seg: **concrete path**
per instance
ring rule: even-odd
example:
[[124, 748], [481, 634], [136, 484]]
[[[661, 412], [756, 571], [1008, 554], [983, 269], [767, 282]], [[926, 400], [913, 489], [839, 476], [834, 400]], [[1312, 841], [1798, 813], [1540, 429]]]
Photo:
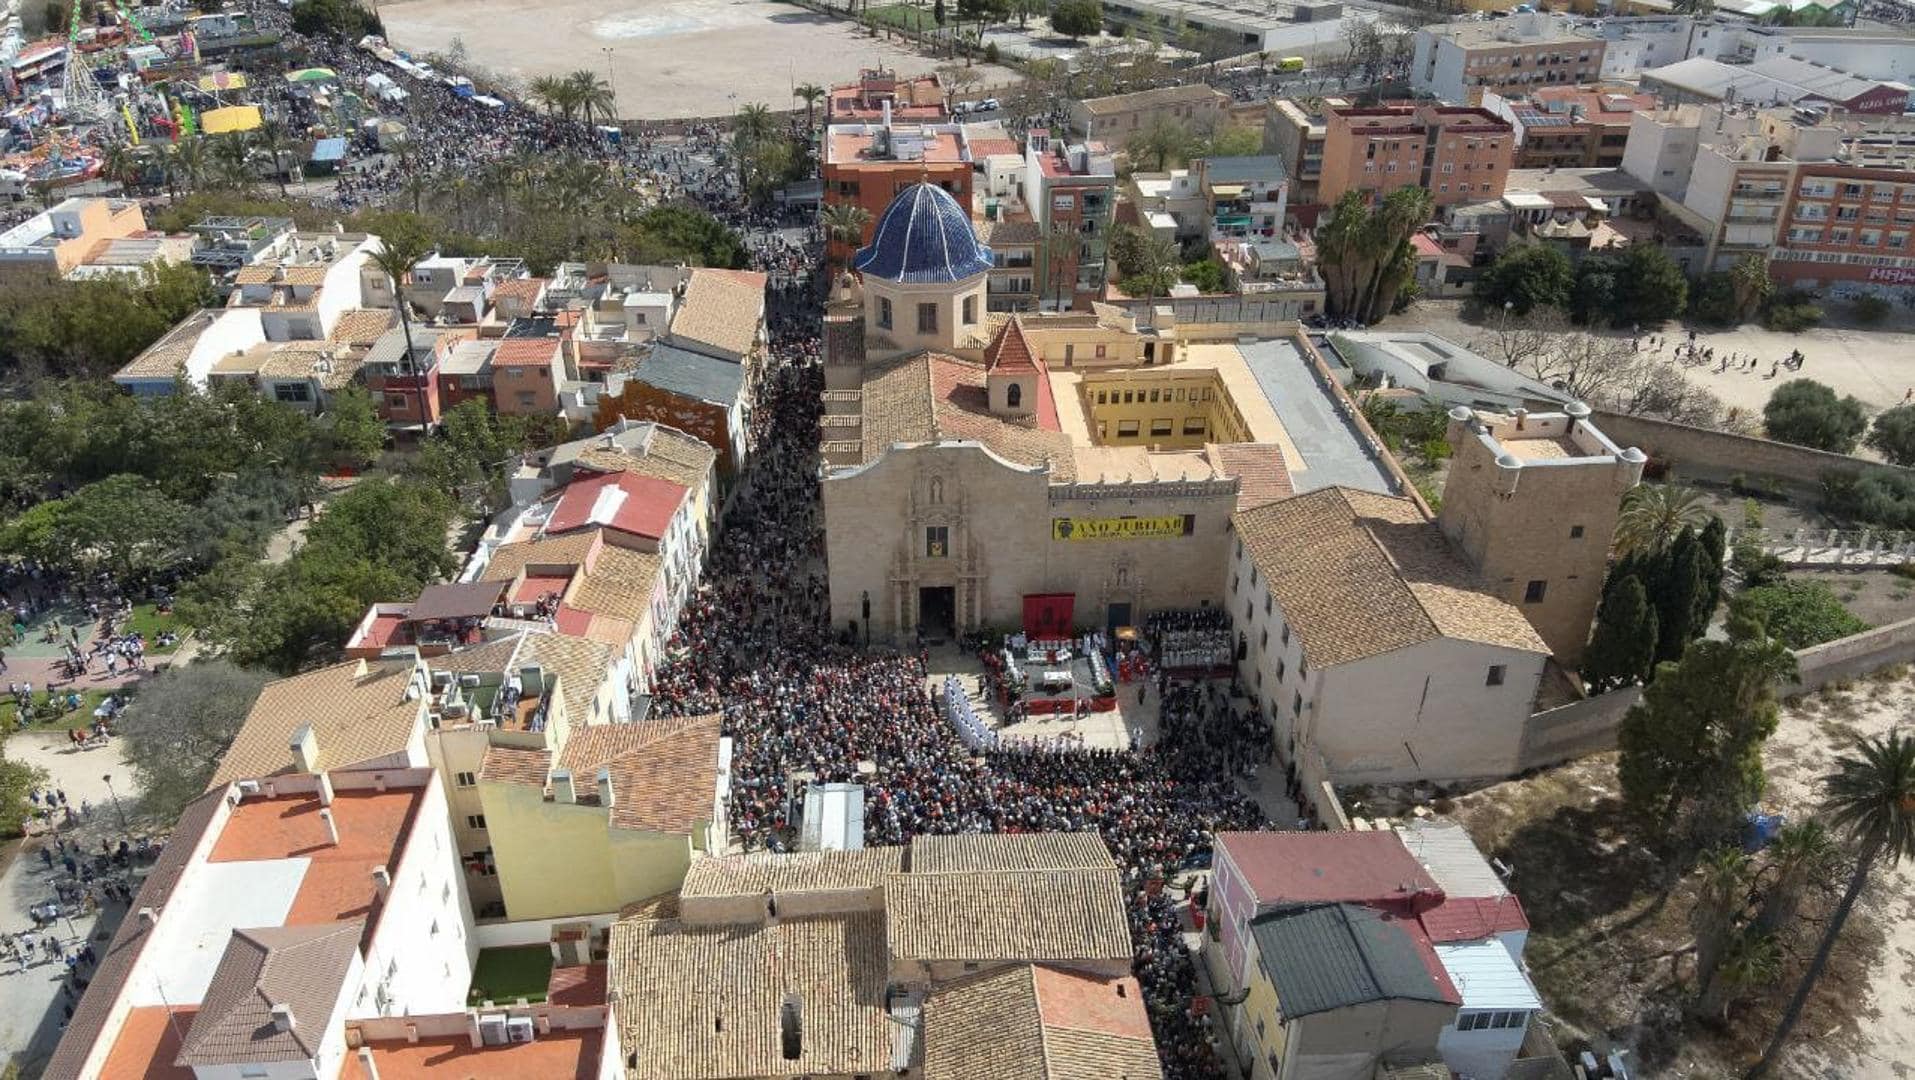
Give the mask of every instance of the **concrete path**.
[[[62, 733], [27, 731], [12, 736], [7, 743], [8, 755], [48, 770], [52, 790], [64, 790], [77, 817], [84, 804], [91, 812], [55, 832], [35, 835], [22, 842], [0, 875], [0, 932], [9, 935], [34, 930], [28, 907], [55, 899], [54, 881], [67, 875], [57, 858], [50, 870], [37, 852], [60, 838], [81, 851], [98, 853], [102, 839], [113, 846], [125, 835], [105, 777], [111, 777], [111, 786], [129, 810], [138, 797], [118, 741], [80, 751], [69, 744]], [[0, 962], [0, 1062], [16, 1061], [31, 1075], [57, 1045], [65, 1017], [65, 963], [42, 959], [23, 970], [18, 963]], [[35, 938], [55, 937], [69, 953], [90, 940], [99, 953], [126, 910], [112, 902], [103, 911], [60, 919]]]

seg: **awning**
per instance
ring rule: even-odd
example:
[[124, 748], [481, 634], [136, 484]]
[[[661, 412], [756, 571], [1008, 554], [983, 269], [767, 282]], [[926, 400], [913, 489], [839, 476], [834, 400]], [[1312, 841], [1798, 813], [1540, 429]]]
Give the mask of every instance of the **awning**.
[[337, 80], [338, 76], [332, 69], [321, 67], [315, 67], [289, 72], [285, 77], [288, 83], [302, 83]]
[[428, 585], [412, 605], [406, 621], [414, 622], [487, 617], [500, 601], [509, 582], [505, 581]]
[[347, 140], [343, 138], [329, 138], [316, 141], [312, 153], [311, 160], [316, 163], [328, 163], [343, 160], [346, 154]]
[[243, 89], [249, 84], [243, 73], [235, 72], [217, 72], [200, 76], [197, 82], [198, 89], [208, 92]]
[[202, 131], [207, 134], [219, 134], [253, 130], [259, 128], [263, 122], [261, 111], [257, 106], [229, 106], [205, 111], [199, 115], [199, 123]]
[[1236, 198], [1242, 196], [1246, 189], [1246, 185], [1238, 184], [1225, 184], [1221, 185], [1214, 185], [1212, 189], [1214, 196], [1218, 198]]

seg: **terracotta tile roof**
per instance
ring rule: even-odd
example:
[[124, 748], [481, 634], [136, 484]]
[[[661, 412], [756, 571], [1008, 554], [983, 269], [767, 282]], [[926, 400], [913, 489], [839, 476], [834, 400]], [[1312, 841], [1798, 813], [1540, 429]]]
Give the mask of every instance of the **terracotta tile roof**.
[[1251, 509], [1291, 497], [1295, 492], [1285, 458], [1280, 447], [1274, 444], [1241, 443], [1237, 444], [1213, 444], [1206, 447], [1206, 455], [1220, 473], [1239, 479], [1240, 487], [1235, 509], [1239, 511]]
[[1022, 965], [969, 976], [934, 989], [924, 1005], [924, 1076], [929, 1080], [968, 1080], [979, 1077], [1017, 1077], [1035, 1080], [1160, 1080], [1162, 1072], [1139, 986], [1134, 978], [1090, 976], [1039, 965]]
[[283, 280], [288, 284], [296, 286], [318, 286], [323, 284], [329, 267], [314, 265], [285, 267], [283, 271]]
[[1038, 373], [1039, 369], [1018, 319], [1014, 317], [1006, 321], [986, 349], [983, 357], [988, 370], [1010, 373]]
[[831, 892], [882, 888], [888, 875], [903, 870], [904, 847], [877, 847], [854, 851], [827, 851], [786, 853], [756, 852], [740, 855], [704, 858], [693, 861], [679, 892], [684, 899], [761, 895], [765, 893]]
[[422, 721], [423, 700], [408, 701], [403, 697], [414, 670], [410, 664], [377, 665], [355, 660], [267, 683], [215, 772], [209, 787], [218, 787], [235, 780], [258, 778], [292, 771], [293, 763], [289, 748], [291, 736], [305, 724], [313, 727], [320, 769], [337, 769], [404, 752]]
[[990, 414], [986, 397], [986, 372], [982, 365], [939, 354], [922, 353], [868, 369], [863, 386], [863, 461], [869, 464], [895, 443], [929, 442], [941, 438], [977, 441], [1005, 459], [1025, 466], [1050, 462], [1052, 482], [1068, 482], [1076, 477], [1071, 443], [1067, 434]]
[[224, 311], [220, 309], [203, 309], [188, 316], [116, 372], [116, 377], [146, 379], [173, 377], [181, 373], [200, 337]]
[[1474, 573], [1451, 548], [1441, 532], [1410, 500], [1333, 486], [1236, 514], [1234, 521], [1239, 534], [1289, 622], [1300, 633], [1307, 661], [1322, 668], [1445, 637], [1546, 654], [1547, 646], [1514, 605], [1476, 590]]
[[582, 566], [593, 548], [599, 541], [599, 531], [593, 531], [504, 545], [495, 551], [481, 575], [482, 580], [512, 580], [527, 566]]
[[706, 451], [705, 466], [701, 466], [658, 453], [658, 446], [655, 441], [651, 452], [640, 457], [621, 450], [594, 449], [581, 453], [576, 460], [576, 465], [599, 472], [610, 473], [628, 471], [669, 481], [694, 489], [707, 480], [711, 461], [716, 459], [716, 451], [701, 441], [696, 444]]
[[[980, 237], [988, 244], [1016, 246], [1021, 245], [1034, 245], [1042, 239], [1042, 230], [1034, 220], [1020, 218], [1011, 220], [987, 221], [979, 226]], [[973, 158], [983, 156], [978, 147], [978, 143], [973, 141]], [[1009, 152], [1017, 152], [1016, 144], [1005, 140], [1011, 148]]]
[[1117, 869], [1105, 869], [1049, 869], [895, 874], [886, 883], [887, 933], [892, 955], [911, 960], [1070, 962], [1129, 959], [1133, 950]]
[[1044, 869], [1105, 869], [1117, 866], [1096, 831], [1007, 834], [922, 835], [914, 838], [910, 846], [910, 869], [918, 873]]
[[272, 283], [277, 278], [278, 266], [273, 263], [246, 265], [236, 271], [233, 278], [234, 283], [238, 285], [255, 285]]
[[369, 346], [395, 325], [395, 310], [387, 308], [349, 309], [341, 313], [335, 321], [330, 337], [333, 342]]
[[565, 601], [572, 606], [596, 614], [607, 615], [637, 623], [642, 622], [649, 611], [661, 562], [657, 554], [635, 551], [606, 543], [583, 581], [574, 587]]
[[503, 672], [513, 666], [513, 659], [525, 634], [521, 633], [427, 658], [429, 669], [435, 672], [444, 671], [458, 673], [494, 674]]
[[561, 752], [558, 764], [572, 772], [580, 801], [595, 797], [596, 774], [600, 768], [609, 769], [613, 792], [612, 828], [679, 834], [691, 832], [712, 817], [722, 722], [715, 713], [701, 716], [626, 724], [601, 724], [574, 730]]
[[483, 757], [479, 779], [488, 782], [544, 788], [547, 782], [552, 756], [548, 750], [494, 745], [489, 745]]
[[528, 307], [535, 304], [548, 284], [547, 278], [514, 278], [495, 285], [493, 295], [495, 300], [511, 298], [521, 301]]
[[[610, 985], [620, 996], [617, 1011], [621, 1048], [638, 1063], [625, 1073], [630, 1080], [710, 1080], [751, 1077], [879, 1075], [891, 1072], [894, 1026], [884, 1007], [889, 974], [882, 914], [797, 917], [745, 931], [736, 926], [700, 927], [669, 920], [630, 918], [614, 924], [611, 932]], [[782, 1056], [780, 1015], [787, 993], [800, 998], [803, 1029], [802, 1054], [794, 1061]]]
[[[318, 1058], [364, 931], [364, 923], [355, 921], [311, 926], [289, 926], [234, 930], [183, 1043], [176, 1063], [192, 1067]], [[293, 1024], [289, 1031], [276, 1030], [273, 1007], [290, 1006]]]
[[559, 338], [508, 338], [501, 341], [493, 355], [492, 362], [494, 367], [527, 366], [551, 364], [558, 355], [560, 343]]
[[606, 679], [615, 651], [610, 645], [585, 638], [552, 633], [527, 634], [513, 662], [517, 665], [536, 663], [559, 675], [561, 693], [569, 723], [575, 727], [588, 723], [590, 708]]
[[[122, 919], [109, 944], [104, 948], [90, 981], [42, 1074], [45, 1080], [94, 1080], [84, 1067], [97, 1042], [108, 1035], [116, 1007], [156, 925], [137, 917]], [[225, 791], [211, 791], [188, 804], [130, 907], [134, 912], [148, 907], [162, 913], [200, 844], [224, 804]]]
[[324, 389], [335, 390], [351, 382], [363, 364], [361, 360], [345, 355], [344, 351], [329, 341], [289, 341], [275, 345], [258, 365], [257, 376], [263, 379], [317, 379]]
[[1083, 100], [1078, 104], [1091, 116], [1111, 115], [1176, 103], [1210, 104], [1228, 101], [1228, 96], [1204, 84], [1192, 84], [1180, 86], [1164, 87], [1118, 95]]
[[741, 356], [751, 352], [764, 311], [765, 275], [746, 271], [734, 271], [700, 268], [692, 271], [683, 296], [671, 321], [670, 335], [679, 345], [702, 344]]

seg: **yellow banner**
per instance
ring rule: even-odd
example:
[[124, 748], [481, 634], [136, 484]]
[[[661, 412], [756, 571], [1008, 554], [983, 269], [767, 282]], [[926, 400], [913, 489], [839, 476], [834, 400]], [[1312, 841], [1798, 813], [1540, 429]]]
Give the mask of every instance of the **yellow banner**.
[[1053, 540], [1065, 541], [1182, 537], [1185, 533], [1185, 518], [1181, 516], [1163, 516], [1159, 517], [1130, 517], [1087, 519], [1073, 518], [1053, 518]]

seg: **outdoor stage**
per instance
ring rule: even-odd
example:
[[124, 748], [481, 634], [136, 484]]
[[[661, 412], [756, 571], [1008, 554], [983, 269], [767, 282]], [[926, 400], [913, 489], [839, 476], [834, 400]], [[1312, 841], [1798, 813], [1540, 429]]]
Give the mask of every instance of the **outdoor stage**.
[[[1116, 708], [1116, 693], [1098, 695], [1092, 662], [1088, 655], [1073, 655], [1069, 660], [1043, 661], [1020, 658], [1028, 686], [1021, 699], [1027, 713], [1032, 716], [1057, 714], [1105, 712]], [[1068, 676], [1068, 681], [1054, 678], [1047, 680], [1047, 676]]]

